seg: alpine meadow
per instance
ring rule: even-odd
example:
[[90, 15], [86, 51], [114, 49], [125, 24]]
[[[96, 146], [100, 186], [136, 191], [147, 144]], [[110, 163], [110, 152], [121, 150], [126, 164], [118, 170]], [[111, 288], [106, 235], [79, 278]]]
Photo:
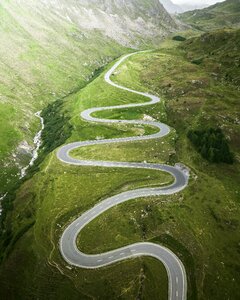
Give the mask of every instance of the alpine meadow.
[[[0, 4], [0, 265], [0, 300], [82, 300], [86, 299], [113, 300], [240, 300], [240, 55], [240, 0], [227, 0], [201, 9], [191, 10], [193, 6], [164, 0], [2, 0]], [[195, 8], [204, 4], [196, 1]]]

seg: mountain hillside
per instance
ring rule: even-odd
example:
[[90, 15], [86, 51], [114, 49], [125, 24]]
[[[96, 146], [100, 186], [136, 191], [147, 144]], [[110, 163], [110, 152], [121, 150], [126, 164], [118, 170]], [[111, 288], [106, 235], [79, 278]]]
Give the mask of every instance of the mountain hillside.
[[131, 48], [143, 48], [158, 44], [162, 38], [170, 32], [176, 30], [177, 26], [172, 18], [164, 9], [158, 0], [147, 1], [141, 0], [133, 0], [129, 1], [119, 0], [112, 1], [108, 0], [97, 1], [93, 0], [53, 0], [49, 1], [43, 0], [15, 0], [11, 1], [3, 0], [0, 4], [0, 124], [1, 131], [0, 140], [0, 163], [4, 166], [0, 171], [0, 197], [6, 192], [18, 175], [20, 167], [28, 163], [33, 146], [33, 136], [38, 131], [39, 121], [33, 114], [47, 105], [46, 104], [67, 95], [87, 82], [99, 68]]
[[[100, 0], [102, 1], [92, 0], [88, 1], [84, 0], [73, 0], [69, 1], [65, 0], [60, 1], [56, 0], [49, 1], [43, 0], [37, 2], [33, 0], [27, 3], [30, 10], [33, 4], [40, 11], [44, 9], [66, 20], [82, 29], [96, 29], [120, 43], [129, 46], [135, 46], [140, 44], [139, 37], [145, 44], [146, 40], [153, 42], [154, 39], [161, 37], [170, 31], [176, 29], [176, 25], [174, 21], [165, 10], [158, 0], [145, 1], [143, 0], [132, 0], [128, 1], [122, 0]], [[22, 0], [22, 5], [26, 2]]]
[[202, 36], [189, 39], [183, 43], [182, 47], [186, 51], [188, 59], [192, 61], [193, 63], [204, 67], [209, 70], [213, 78], [217, 80], [223, 80], [235, 85], [240, 91], [240, 29], [235, 30], [231, 29], [225, 29], [223, 30], [218, 30], [203, 34]]
[[206, 31], [215, 29], [223, 27], [240, 27], [240, 0], [227, 0], [225, 1], [200, 10], [195, 10], [181, 14], [179, 18], [186, 23], [198, 29]]

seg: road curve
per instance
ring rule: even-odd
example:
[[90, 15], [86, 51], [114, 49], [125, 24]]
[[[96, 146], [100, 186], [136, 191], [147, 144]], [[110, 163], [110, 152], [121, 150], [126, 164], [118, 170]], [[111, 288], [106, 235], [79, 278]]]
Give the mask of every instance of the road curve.
[[137, 120], [113, 120], [96, 118], [91, 116], [92, 113], [105, 110], [134, 107], [156, 104], [161, 100], [157, 97], [146, 93], [136, 91], [119, 85], [111, 81], [110, 77], [119, 65], [125, 60], [136, 53], [132, 53], [121, 58], [105, 75], [105, 81], [114, 87], [147, 97], [151, 100], [140, 104], [134, 104], [114, 106], [102, 107], [87, 109], [81, 113], [81, 117], [88, 121], [102, 123], [113, 123], [136, 124], [150, 125], [160, 129], [157, 133], [145, 136], [132, 137], [112, 139], [96, 140], [71, 143], [60, 148], [57, 153], [58, 159], [65, 163], [73, 165], [86, 166], [113, 167], [151, 169], [164, 171], [172, 175], [175, 180], [171, 185], [159, 188], [143, 188], [127, 191], [108, 198], [97, 204], [79, 217], [66, 228], [63, 233], [60, 240], [60, 250], [62, 255], [66, 262], [77, 267], [93, 269], [109, 265], [122, 260], [142, 256], [151, 256], [161, 261], [164, 265], [167, 271], [169, 282], [169, 287], [168, 298], [172, 300], [185, 300], [187, 296], [187, 282], [185, 269], [179, 258], [170, 250], [162, 246], [153, 243], [143, 242], [134, 244], [101, 254], [93, 255], [84, 254], [76, 247], [76, 240], [79, 233], [87, 224], [104, 212], [113, 207], [128, 200], [144, 197], [174, 194], [182, 190], [187, 186], [189, 175], [187, 171], [177, 165], [173, 166], [162, 164], [101, 161], [79, 160], [70, 156], [70, 151], [77, 148], [93, 145], [138, 141], [160, 138], [167, 135], [170, 131], [169, 127], [162, 123]]

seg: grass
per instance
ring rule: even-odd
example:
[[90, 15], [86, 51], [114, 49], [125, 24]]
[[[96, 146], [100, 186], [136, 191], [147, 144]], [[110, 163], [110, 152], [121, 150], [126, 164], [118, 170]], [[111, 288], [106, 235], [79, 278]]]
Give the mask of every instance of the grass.
[[[130, 58], [119, 68], [112, 79], [126, 86], [160, 95], [163, 101], [155, 106], [121, 111], [124, 119], [140, 117], [146, 114], [175, 128], [169, 136], [153, 145], [142, 142], [111, 146], [111, 151], [105, 146], [96, 146], [74, 151], [74, 156], [95, 159], [142, 161], [181, 162], [191, 168], [191, 178], [188, 188], [178, 194], [130, 201], [108, 211], [93, 221], [81, 232], [78, 242], [80, 248], [89, 253], [101, 252], [138, 241], [152, 241], [166, 246], [179, 255], [186, 268], [188, 279], [188, 299], [239, 299], [239, 202], [239, 125], [233, 121], [239, 116], [237, 108], [239, 93], [232, 83], [225, 81], [220, 82], [211, 77], [204, 65], [192, 64], [182, 47], [178, 48], [173, 40], [166, 43], [160, 50], [137, 55]], [[8, 295], [11, 286], [11, 295], [23, 295], [27, 298], [44, 298], [47, 292], [51, 299], [70, 298], [126, 299], [159, 299], [159, 295], [166, 300], [167, 282], [166, 273], [160, 263], [153, 259], [145, 258], [127, 261], [98, 270], [68, 269], [58, 250], [58, 243], [64, 227], [82, 213], [106, 197], [133, 188], [170, 182], [171, 178], [160, 172], [141, 170], [114, 169], [67, 166], [59, 162], [53, 151], [44, 161], [39, 172], [19, 189], [12, 213], [8, 217], [6, 223], [15, 236], [23, 228], [35, 221], [34, 225], [19, 239], [2, 264], [0, 273], [1, 291], [2, 295]], [[71, 114], [72, 134], [68, 141], [129, 136], [136, 133], [136, 128], [119, 124], [115, 125], [88, 123], [79, 118], [80, 112], [90, 107], [147, 101], [144, 98], [118, 90], [104, 83], [102, 75], [75, 95], [71, 95], [65, 103], [65, 107]], [[237, 158], [233, 165], [219, 164], [211, 164], [201, 158], [187, 138], [187, 130], [199, 127], [203, 124], [220, 126], [228, 139], [230, 147]], [[99, 112], [97, 116], [118, 118], [120, 111]], [[14, 281], [14, 287], [8, 283], [16, 277], [16, 273], [22, 273], [21, 277]], [[148, 133], [149, 128], [138, 128], [138, 133]], [[172, 151], [173, 156], [166, 155], [167, 151]]]
[[[145, 141], [140, 143], [139, 151], [137, 148], [139, 146], [139, 142], [123, 143], [111, 145], [111, 150], [106, 160], [106, 152], [109, 148], [109, 145], [95, 146], [87, 147], [72, 151], [72, 156], [77, 158], [86, 159], [105, 160], [118, 161], [141, 162], [146, 161], [154, 163], [155, 162], [168, 162], [174, 154], [173, 146], [175, 139], [175, 135], [172, 135], [172, 137], [166, 137], [160, 141]], [[151, 157], [151, 159], [147, 158]]]

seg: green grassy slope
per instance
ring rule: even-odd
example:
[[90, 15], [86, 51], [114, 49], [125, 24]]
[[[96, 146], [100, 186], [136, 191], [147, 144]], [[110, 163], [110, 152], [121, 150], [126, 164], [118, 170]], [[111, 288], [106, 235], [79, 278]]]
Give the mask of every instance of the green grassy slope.
[[16, 177], [20, 166], [26, 163], [30, 155], [22, 149], [22, 141], [28, 142], [28, 147], [33, 146], [33, 137], [39, 126], [39, 121], [33, 113], [43, 108], [46, 104], [64, 96], [84, 85], [98, 68], [127, 50], [98, 31], [91, 30], [82, 32], [77, 26], [61, 18], [53, 17], [46, 11], [42, 14], [47, 17], [38, 16], [37, 11], [32, 10], [31, 15], [26, 6], [19, 6], [13, 2], [0, 4], [0, 88], [0, 162], [3, 167], [0, 171], [0, 195], [4, 194], [10, 188]]
[[182, 13], [184, 14], [179, 15], [179, 19], [188, 24], [200, 30], [207, 31], [223, 27], [240, 27], [240, 2], [237, 0], [227, 0], [225, 1], [214, 5], [200, 10], [195, 10], [188, 12]]

